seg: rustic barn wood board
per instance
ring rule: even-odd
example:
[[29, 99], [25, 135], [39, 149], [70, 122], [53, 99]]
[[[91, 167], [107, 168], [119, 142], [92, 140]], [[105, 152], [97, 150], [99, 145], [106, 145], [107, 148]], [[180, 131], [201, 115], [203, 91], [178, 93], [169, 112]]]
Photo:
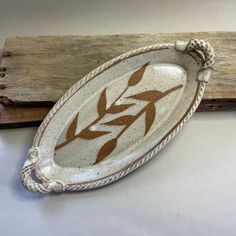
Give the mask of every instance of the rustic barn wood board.
[[200, 106], [199, 111], [219, 110], [236, 107], [236, 32], [201, 32], [197, 33], [145, 34], [121, 35], [97, 36], [50, 36], [20, 37], [8, 38], [5, 43], [0, 70], [0, 102], [4, 105], [0, 107], [0, 127], [10, 127], [38, 125], [50, 108], [68, 88], [85, 75], [92, 70], [110, 59], [132, 49], [151, 44], [165, 42], [172, 42], [176, 40], [186, 40], [190, 38], [199, 38], [204, 39], [210, 42], [216, 51], [216, 59], [215, 68], [205, 93], [204, 98]]

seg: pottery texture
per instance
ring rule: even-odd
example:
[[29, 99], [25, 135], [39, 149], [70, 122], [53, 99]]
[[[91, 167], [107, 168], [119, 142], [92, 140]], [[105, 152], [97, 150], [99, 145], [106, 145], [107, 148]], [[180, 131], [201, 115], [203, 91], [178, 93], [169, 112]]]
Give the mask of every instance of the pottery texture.
[[[210, 44], [202, 40], [192, 39], [187, 42], [179, 42], [153, 45], [133, 50], [111, 60], [99, 67], [84, 77], [66, 92], [64, 96], [59, 100], [48, 114], [39, 128], [21, 173], [23, 185], [30, 191], [44, 193], [55, 191], [59, 192], [80, 190], [96, 188], [110, 183], [128, 174], [149, 160], [171, 140], [185, 124], [193, 114], [201, 101], [204, 92], [205, 86], [209, 79], [214, 61], [214, 51]], [[38, 177], [38, 183], [32, 177], [33, 172]]]

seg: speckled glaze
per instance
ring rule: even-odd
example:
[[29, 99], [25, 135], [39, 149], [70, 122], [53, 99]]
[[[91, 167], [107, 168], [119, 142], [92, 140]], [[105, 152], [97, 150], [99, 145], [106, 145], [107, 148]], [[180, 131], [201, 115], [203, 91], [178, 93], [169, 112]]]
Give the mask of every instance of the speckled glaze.
[[[180, 42], [147, 46], [124, 54], [102, 65], [83, 78], [70, 89], [58, 102], [52, 109], [41, 125], [35, 137], [33, 145], [29, 152], [29, 156], [22, 170], [22, 182], [29, 191], [45, 193], [52, 191], [70, 191], [96, 188], [112, 182], [122, 177], [140, 166], [152, 157], [171, 140], [193, 114], [200, 102], [205, 88], [205, 84], [209, 79], [214, 61], [214, 52], [210, 44], [202, 40], [193, 39], [187, 42]], [[31, 176], [33, 171], [36, 175], [40, 182], [34, 181]]]

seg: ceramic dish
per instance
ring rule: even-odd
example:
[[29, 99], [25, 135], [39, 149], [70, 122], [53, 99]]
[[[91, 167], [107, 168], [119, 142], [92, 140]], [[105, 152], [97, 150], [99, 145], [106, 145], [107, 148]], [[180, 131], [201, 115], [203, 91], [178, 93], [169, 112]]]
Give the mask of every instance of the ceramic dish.
[[205, 85], [209, 79], [214, 61], [214, 51], [210, 44], [202, 40], [193, 39], [187, 42], [178, 41], [174, 43], [159, 44], [144, 47], [126, 53], [113, 59], [102, 65], [84, 77], [68, 90], [47, 115], [38, 130], [21, 173], [23, 185], [30, 191], [45, 193], [52, 191], [72, 191], [96, 188], [110, 183], [126, 175], [142, 165], [151, 158], [171, 140], [185, 124], [193, 114], [201, 101], [204, 91]]

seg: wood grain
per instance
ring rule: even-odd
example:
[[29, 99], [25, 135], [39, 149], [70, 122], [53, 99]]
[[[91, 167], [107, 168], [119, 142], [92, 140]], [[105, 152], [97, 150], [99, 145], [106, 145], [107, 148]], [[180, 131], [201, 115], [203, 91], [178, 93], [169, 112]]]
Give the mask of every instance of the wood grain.
[[236, 99], [236, 32], [202, 32], [198, 33], [151, 34], [120, 35], [100, 36], [49, 36], [27, 37], [17, 37], [6, 39], [0, 70], [0, 102], [4, 104], [0, 110], [0, 127], [16, 126], [38, 124], [43, 118], [49, 109], [61, 96], [67, 89], [82, 77], [98, 66], [112, 58], [135, 48], [151, 44], [165, 42], [172, 42], [176, 40], [187, 40], [190, 38], [199, 38], [204, 39], [210, 42], [216, 51], [216, 59], [215, 68], [205, 94], [199, 110], [218, 110], [235, 107]]
[[4, 106], [0, 105], [0, 128], [10, 128], [25, 127], [36, 126], [40, 125], [41, 122], [49, 111], [51, 107], [43, 107], [23, 106]]

